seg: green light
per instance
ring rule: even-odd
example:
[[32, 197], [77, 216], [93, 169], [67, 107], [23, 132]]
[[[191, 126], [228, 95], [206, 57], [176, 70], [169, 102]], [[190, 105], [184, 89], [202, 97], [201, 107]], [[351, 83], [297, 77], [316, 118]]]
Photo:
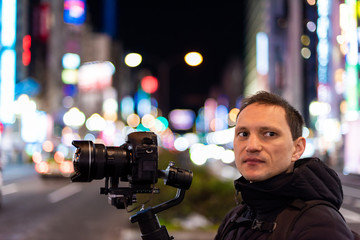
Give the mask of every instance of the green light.
[[346, 95], [347, 111], [358, 111], [359, 109], [358, 98], [359, 100], [358, 90], [357, 79], [358, 73], [357, 66], [355, 65], [346, 64]]

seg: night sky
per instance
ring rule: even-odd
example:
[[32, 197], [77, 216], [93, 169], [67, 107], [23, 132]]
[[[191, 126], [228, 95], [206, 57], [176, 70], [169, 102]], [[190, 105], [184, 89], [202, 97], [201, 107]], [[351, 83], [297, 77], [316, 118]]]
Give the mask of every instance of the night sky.
[[[210, 89], [220, 85], [221, 78], [225, 65], [234, 57], [241, 59], [242, 57], [244, 22], [244, 3], [233, 4], [219, 3], [213, 6], [209, 4], [201, 7], [193, 4], [174, 4], [158, 7], [141, 4], [130, 6], [119, 1], [116, 6], [118, 10], [116, 13], [117, 29], [116, 37], [122, 41], [125, 52], [137, 52], [143, 55], [142, 67], [149, 67], [156, 74], [158, 63], [162, 61], [168, 62], [169, 72], [170, 108], [199, 108], [204, 102], [208, 95]], [[191, 67], [186, 65], [183, 60], [184, 55], [190, 51], [199, 51], [205, 59], [199, 67]], [[99, 2], [89, 1], [89, 10], [95, 20], [102, 17], [94, 15], [100, 7]]]

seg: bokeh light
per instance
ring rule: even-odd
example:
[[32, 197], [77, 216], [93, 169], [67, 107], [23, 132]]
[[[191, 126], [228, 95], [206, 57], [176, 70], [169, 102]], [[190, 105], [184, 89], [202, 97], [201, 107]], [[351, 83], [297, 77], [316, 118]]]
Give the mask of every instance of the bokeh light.
[[54, 160], [58, 163], [60, 163], [64, 161], [65, 159], [64, 154], [62, 152], [58, 151], [56, 152], [55, 152], [54, 156]]
[[187, 64], [191, 66], [196, 66], [200, 65], [203, 61], [203, 58], [201, 54], [197, 52], [190, 52], [185, 55], [184, 59]]
[[236, 119], [238, 114], [240, 110], [238, 108], [234, 108], [230, 110], [228, 117], [228, 122], [229, 126], [234, 126], [236, 123]]
[[176, 138], [174, 142], [174, 146], [177, 151], [184, 151], [188, 149], [189, 145], [189, 141], [184, 137], [180, 137]]
[[79, 55], [74, 53], [65, 53], [63, 56], [62, 60], [62, 64], [63, 68], [68, 69], [75, 69], [79, 67], [80, 65], [81, 60]]
[[304, 59], [309, 59], [311, 56], [311, 52], [309, 48], [305, 47], [301, 49], [301, 54]]
[[165, 117], [159, 116], [161, 117], [156, 118], [155, 123], [155, 130], [159, 132], [164, 131], [167, 129], [169, 124], [167, 119]]
[[140, 54], [136, 53], [130, 53], [126, 55], [124, 59], [125, 64], [130, 67], [136, 67], [141, 64], [142, 60], [142, 56]]
[[88, 130], [93, 131], [101, 131], [105, 130], [106, 126], [106, 122], [104, 118], [97, 113], [93, 113], [86, 121], [86, 126]]
[[142, 123], [144, 127], [148, 128], [150, 129], [154, 127], [156, 122], [155, 119], [155, 117], [154, 116], [150, 114], [147, 114], [143, 116], [141, 120]]
[[85, 122], [85, 114], [75, 107], [72, 108], [64, 114], [63, 119], [64, 123], [68, 126], [74, 127], [78, 127], [82, 126]]
[[155, 92], [158, 88], [158, 79], [152, 76], [146, 76], [141, 79], [141, 86], [143, 90], [147, 93], [151, 94]]
[[228, 149], [224, 151], [221, 155], [221, 161], [226, 164], [230, 164], [230, 163], [234, 162], [235, 158], [235, 156], [233, 150]]
[[313, 21], [309, 21], [306, 25], [307, 29], [311, 32], [315, 32], [316, 30], [316, 25]]
[[42, 161], [42, 156], [40, 152], [34, 152], [32, 156], [32, 160], [34, 163], [38, 163]]
[[169, 120], [173, 128], [179, 130], [187, 130], [191, 128], [193, 126], [195, 118], [195, 112], [189, 109], [173, 109], [169, 114]]
[[136, 128], [140, 123], [140, 117], [136, 114], [132, 113], [134, 114], [130, 114], [127, 118], [127, 124], [131, 127]]
[[42, 147], [45, 152], [52, 152], [54, 149], [54, 145], [50, 140], [46, 140], [43, 144]]

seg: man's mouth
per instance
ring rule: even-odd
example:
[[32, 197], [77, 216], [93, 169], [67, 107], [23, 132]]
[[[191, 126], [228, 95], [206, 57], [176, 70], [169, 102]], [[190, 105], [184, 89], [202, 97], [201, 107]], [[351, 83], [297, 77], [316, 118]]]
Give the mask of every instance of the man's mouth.
[[256, 158], [247, 158], [243, 161], [245, 162], [243, 163], [254, 164], [264, 163], [264, 161], [260, 159]]

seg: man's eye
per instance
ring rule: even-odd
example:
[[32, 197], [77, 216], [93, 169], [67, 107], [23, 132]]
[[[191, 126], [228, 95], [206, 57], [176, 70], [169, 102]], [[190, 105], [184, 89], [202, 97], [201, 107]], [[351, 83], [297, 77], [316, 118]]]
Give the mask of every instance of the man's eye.
[[278, 135], [274, 132], [268, 131], [270, 132], [266, 132], [265, 135], [265, 136], [272, 137]]
[[246, 132], [240, 132], [239, 131], [238, 136], [243, 137], [249, 136], [248, 135], [248, 133]]

